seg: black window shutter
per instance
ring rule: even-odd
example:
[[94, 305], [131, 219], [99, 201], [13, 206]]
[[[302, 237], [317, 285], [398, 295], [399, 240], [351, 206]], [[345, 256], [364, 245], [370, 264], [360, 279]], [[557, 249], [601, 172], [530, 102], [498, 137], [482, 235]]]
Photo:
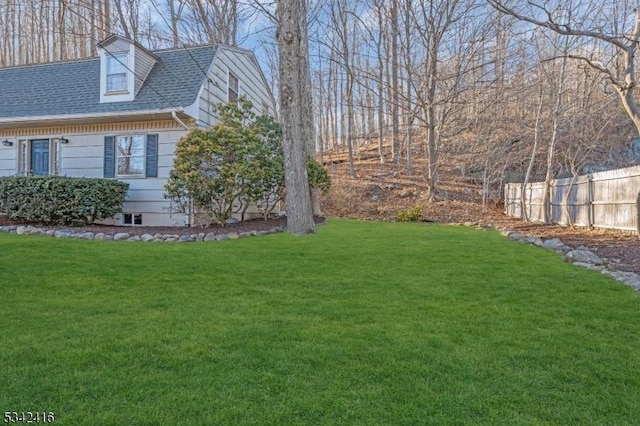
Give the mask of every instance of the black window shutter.
[[116, 161], [115, 154], [115, 136], [105, 136], [104, 141], [104, 178], [115, 178], [115, 165]]
[[158, 134], [148, 134], [146, 142], [146, 177], [158, 177]]

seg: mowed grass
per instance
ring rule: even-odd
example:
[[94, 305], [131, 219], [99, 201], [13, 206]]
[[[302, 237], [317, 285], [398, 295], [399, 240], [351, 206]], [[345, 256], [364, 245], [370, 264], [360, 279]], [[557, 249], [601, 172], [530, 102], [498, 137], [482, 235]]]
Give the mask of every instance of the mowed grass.
[[640, 422], [640, 295], [608, 278], [564, 263], [556, 254], [502, 238], [497, 232], [445, 226], [330, 220], [315, 236], [299, 237], [283, 234], [215, 243], [175, 244], [92, 242], [0, 234], [0, 411], [53, 411], [59, 425], [352, 424], [367, 425], [442, 424], [636, 424]]

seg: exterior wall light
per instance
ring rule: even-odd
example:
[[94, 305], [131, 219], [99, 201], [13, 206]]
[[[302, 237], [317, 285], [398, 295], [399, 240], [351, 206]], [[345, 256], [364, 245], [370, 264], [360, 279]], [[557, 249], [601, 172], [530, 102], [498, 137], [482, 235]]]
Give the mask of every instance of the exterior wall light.
[[2, 145], [6, 146], [8, 147], [13, 146], [13, 142], [6, 139], [2, 141]]

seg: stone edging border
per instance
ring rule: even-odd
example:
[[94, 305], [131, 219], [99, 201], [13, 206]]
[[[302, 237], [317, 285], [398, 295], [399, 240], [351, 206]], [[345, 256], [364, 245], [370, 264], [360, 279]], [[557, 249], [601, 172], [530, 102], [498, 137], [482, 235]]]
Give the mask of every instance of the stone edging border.
[[511, 229], [489, 224], [483, 224], [475, 222], [466, 222], [464, 223], [452, 223], [449, 225], [472, 227], [483, 230], [488, 229], [495, 229], [510, 240], [529, 244], [554, 251], [563, 257], [565, 261], [571, 263], [576, 266], [597, 271], [603, 274], [611, 277], [619, 282], [632, 288], [636, 291], [640, 293], [640, 275], [632, 272], [618, 271], [604, 259], [601, 258], [584, 246], [574, 248], [565, 244], [558, 238], [544, 240], [537, 237], [528, 237], [524, 236], [519, 232]]
[[520, 232], [505, 228], [495, 227], [502, 235], [513, 241], [517, 241], [541, 247], [545, 249], [554, 251], [563, 257], [565, 261], [571, 263], [576, 266], [597, 271], [613, 278], [619, 282], [632, 288], [640, 293], [640, 275], [632, 272], [618, 271], [604, 259], [601, 258], [586, 247], [582, 246], [574, 248], [564, 244], [561, 240], [556, 238], [544, 240], [540, 238], [523, 236]]
[[21, 235], [33, 235], [48, 236], [58, 238], [80, 239], [102, 241], [134, 241], [157, 242], [192, 242], [217, 241], [278, 233], [285, 230], [280, 227], [274, 227], [268, 230], [245, 232], [238, 233], [234, 231], [222, 233], [177, 233], [173, 234], [163, 233], [132, 235], [126, 232], [108, 233], [78, 232], [67, 229], [53, 229], [36, 227], [31, 225], [11, 225], [9, 226], [0, 226], [0, 232], [5, 233], [11, 233]]

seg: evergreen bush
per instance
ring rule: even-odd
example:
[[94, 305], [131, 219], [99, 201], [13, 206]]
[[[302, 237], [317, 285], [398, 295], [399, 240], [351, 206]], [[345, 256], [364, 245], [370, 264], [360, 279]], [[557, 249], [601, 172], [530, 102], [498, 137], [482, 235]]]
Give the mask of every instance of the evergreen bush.
[[128, 188], [128, 184], [114, 180], [97, 178], [84, 178], [49, 176], [44, 177], [26, 176], [13, 176], [9, 177], [0, 177], [0, 211], [12, 219], [49, 224], [78, 226], [91, 224], [98, 220], [107, 219], [121, 212]]

